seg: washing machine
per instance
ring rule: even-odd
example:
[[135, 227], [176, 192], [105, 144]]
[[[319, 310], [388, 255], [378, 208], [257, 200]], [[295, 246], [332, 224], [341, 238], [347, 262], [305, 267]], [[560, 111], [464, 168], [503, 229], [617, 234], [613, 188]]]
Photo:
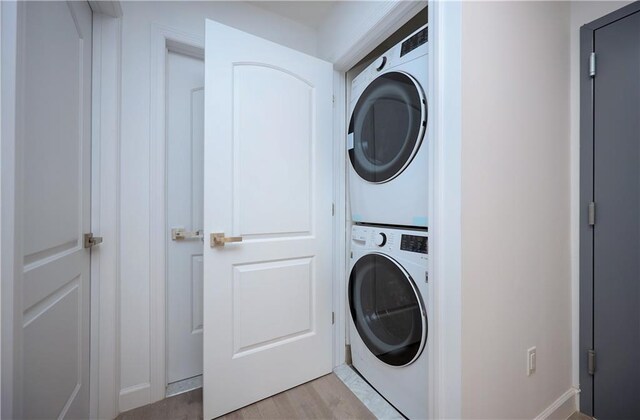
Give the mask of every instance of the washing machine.
[[422, 227], [428, 227], [428, 128], [428, 105], [427, 84], [428, 78], [427, 25], [386, 52], [357, 76], [352, 81], [350, 104], [350, 117], [347, 139], [347, 146], [350, 163], [349, 180], [349, 191], [352, 221], [357, 222]]
[[428, 382], [429, 354], [427, 350], [430, 300], [428, 272], [428, 233], [423, 230], [410, 230], [354, 225], [351, 234], [351, 267], [348, 284], [348, 300], [350, 312], [350, 338], [353, 366], [375, 389], [401, 413], [411, 419], [428, 419]]

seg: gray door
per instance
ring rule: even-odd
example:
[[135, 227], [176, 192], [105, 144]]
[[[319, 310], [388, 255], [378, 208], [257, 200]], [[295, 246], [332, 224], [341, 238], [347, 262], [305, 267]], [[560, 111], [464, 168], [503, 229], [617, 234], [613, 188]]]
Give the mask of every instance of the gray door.
[[640, 13], [634, 13], [593, 30], [593, 49], [596, 59], [596, 73], [593, 79], [593, 198], [597, 211], [593, 229], [593, 324], [592, 337], [597, 363], [592, 379], [592, 414], [599, 419], [631, 419], [640, 417]]

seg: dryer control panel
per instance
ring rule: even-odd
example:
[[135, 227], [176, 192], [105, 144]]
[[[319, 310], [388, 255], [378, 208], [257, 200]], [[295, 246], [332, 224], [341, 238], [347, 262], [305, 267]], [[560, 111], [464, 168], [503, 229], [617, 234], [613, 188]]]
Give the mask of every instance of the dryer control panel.
[[429, 28], [425, 27], [407, 39], [401, 44], [401, 48], [400, 57], [402, 57], [406, 54], [412, 51], [420, 46], [424, 44], [428, 41], [428, 29]]
[[406, 38], [400, 43], [388, 50], [378, 58], [354, 78], [351, 83], [351, 103], [357, 102], [358, 97], [370, 82], [382, 74], [404, 64], [424, 56], [428, 56], [428, 26], [427, 24]]

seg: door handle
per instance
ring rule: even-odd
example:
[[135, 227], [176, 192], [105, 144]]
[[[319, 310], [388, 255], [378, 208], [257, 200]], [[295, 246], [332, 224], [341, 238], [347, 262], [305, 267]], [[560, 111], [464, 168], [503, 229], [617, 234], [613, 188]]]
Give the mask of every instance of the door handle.
[[243, 238], [241, 236], [233, 237], [226, 237], [224, 233], [210, 233], [210, 245], [213, 249], [213, 247], [223, 247], [227, 243], [238, 242], [242, 242]]
[[191, 231], [187, 231], [183, 228], [171, 228], [171, 234], [172, 240], [177, 241], [193, 239], [198, 239], [203, 240], [204, 236], [201, 230]]

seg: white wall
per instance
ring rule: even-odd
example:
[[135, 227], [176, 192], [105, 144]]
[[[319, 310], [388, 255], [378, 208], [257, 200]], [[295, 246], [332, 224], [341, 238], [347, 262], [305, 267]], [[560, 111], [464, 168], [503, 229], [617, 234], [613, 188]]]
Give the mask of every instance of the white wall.
[[[570, 6], [565, 2], [535, 2], [469, 2], [463, 4], [462, 19], [462, 372], [462, 415], [466, 418], [534, 418], [567, 392], [572, 397], [570, 220], [569, 121], [569, 40]], [[526, 350], [537, 346], [537, 373], [526, 376]], [[571, 400], [565, 410], [571, 410]]]
[[150, 122], [151, 24], [162, 25], [204, 40], [205, 18], [210, 18], [310, 54], [316, 54], [317, 40], [315, 32], [309, 28], [259, 8], [240, 2], [123, 2], [122, 35], [121, 134], [120, 207], [119, 340], [120, 369], [119, 373], [120, 409], [124, 410], [151, 402], [150, 389], [150, 353], [153, 349], [150, 340], [150, 267], [157, 262], [150, 261], [150, 154]]
[[579, 217], [580, 213], [579, 204], [580, 170], [580, 72], [580, 30], [581, 26], [620, 8], [632, 2], [630, 1], [573, 1], [570, 7], [570, 103], [571, 110], [570, 115], [571, 202], [571, 256], [572, 290], [572, 323], [573, 375], [572, 380], [575, 385], [579, 385], [579, 263]]

